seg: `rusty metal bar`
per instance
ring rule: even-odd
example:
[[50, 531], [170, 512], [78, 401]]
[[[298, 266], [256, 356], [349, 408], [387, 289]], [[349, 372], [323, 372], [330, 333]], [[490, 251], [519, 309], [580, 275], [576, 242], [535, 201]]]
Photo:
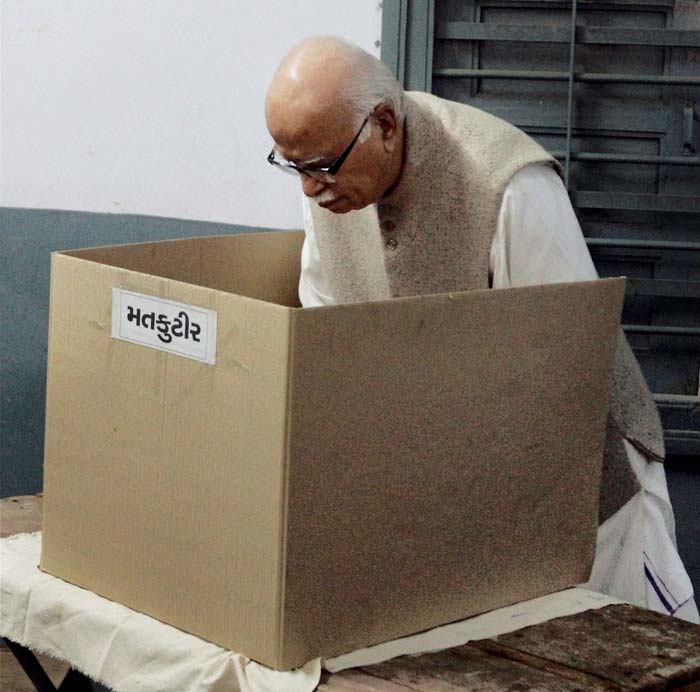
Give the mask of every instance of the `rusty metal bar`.
[[673, 298], [684, 299], [696, 299], [700, 298], [700, 281], [669, 280], [659, 279], [648, 279], [628, 278], [626, 284], [626, 294], [630, 296], [643, 296]]
[[570, 30], [566, 27], [494, 24], [478, 22], [466, 22], [460, 21], [446, 22], [436, 22], [435, 38], [450, 40], [534, 42], [557, 43], [570, 43]]
[[[693, 166], [700, 166], [700, 156], [682, 156], [677, 157], [661, 156], [649, 156], [629, 154], [615, 154], [584, 152], [577, 153], [573, 152], [570, 155], [571, 160], [589, 162], [626, 163], [668, 165]], [[555, 158], [564, 160], [566, 156], [566, 152], [562, 151], [551, 151], [550, 154]]]
[[[477, 41], [498, 41], [536, 43], [570, 43], [570, 31], [567, 27], [499, 24], [455, 21], [436, 23], [435, 39]], [[635, 45], [677, 47], [700, 47], [700, 31], [692, 30], [676, 30], [652, 28], [615, 28], [590, 26], [576, 28], [576, 40], [577, 44], [608, 45]]]
[[660, 335], [695, 337], [700, 337], [700, 328], [688, 327], [664, 326], [632, 325], [623, 325], [623, 330], [627, 333], [638, 333]]
[[576, 191], [571, 194], [573, 204], [580, 208], [609, 209], [639, 211], [650, 211], [700, 214], [700, 197], [696, 197], [672, 195], [642, 194], [618, 192]]
[[564, 180], [567, 191], [569, 188], [569, 180], [571, 156], [572, 138], [573, 100], [574, 87], [576, 35], [577, 0], [572, 0], [572, 7], [570, 25], [569, 64], [569, 68], [567, 94], [566, 138], [565, 164], [564, 168], [565, 176]]
[[700, 47], [700, 31], [694, 30], [682, 30], [651, 28], [615, 28], [591, 26], [579, 28], [580, 42], [588, 44], [663, 46], [668, 47]]
[[654, 399], [657, 403], [682, 405], [687, 404], [695, 405], [700, 404], [700, 396], [691, 395], [660, 393], [654, 393]]
[[589, 247], [600, 247], [640, 249], [647, 250], [651, 249], [656, 250], [689, 251], [700, 251], [700, 243], [690, 242], [666, 241], [656, 241], [598, 238], [586, 238], [586, 242]]
[[[457, 68], [441, 68], [433, 71], [433, 76], [439, 77], [462, 78], [479, 78], [508, 79], [554, 81], [569, 81], [569, 73], [561, 71], [530, 71]], [[651, 75], [638, 75], [610, 73], [579, 73], [574, 75], [575, 82], [606, 83], [650, 84], [661, 84], [669, 86], [700, 86], [700, 77], [686, 76]]]

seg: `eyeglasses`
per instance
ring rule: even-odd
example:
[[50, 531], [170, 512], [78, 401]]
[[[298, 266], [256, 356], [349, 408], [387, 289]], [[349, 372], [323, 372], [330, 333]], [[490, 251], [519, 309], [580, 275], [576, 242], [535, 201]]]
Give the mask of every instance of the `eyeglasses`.
[[369, 119], [371, 114], [368, 114], [364, 120], [360, 128], [350, 143], [335, 161], [327, 166], [301, 166], [289, 161], [276, 159], [274, 146], [266, 160], [281, 170], [288, 173], [306, 175], [322, 182], [335, 182], [335, 176], [351, 152]]

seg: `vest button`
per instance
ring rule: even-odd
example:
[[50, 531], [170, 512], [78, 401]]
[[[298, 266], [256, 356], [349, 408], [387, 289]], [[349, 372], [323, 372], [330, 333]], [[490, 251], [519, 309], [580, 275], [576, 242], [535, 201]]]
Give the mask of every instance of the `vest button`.
[[387, 204], [380, 204], [378, 207], [378, 211], [380, 215], [386, 215], [391, 212], [391, 207]]
[[381, 228], [385, 231], [388, 232], [392, 232], [396, 229], [396, 225], [393, 221], [387, 220], [381, 224]]
[[391, 250], [395, 250], [397, 248], [398, 244], [398, 242], [393, 238], [391, 238], [386, 241], [386, 247]]

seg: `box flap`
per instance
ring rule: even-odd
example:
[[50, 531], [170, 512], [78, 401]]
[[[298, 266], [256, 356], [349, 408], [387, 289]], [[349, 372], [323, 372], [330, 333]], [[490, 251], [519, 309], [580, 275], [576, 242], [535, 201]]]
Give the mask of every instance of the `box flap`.
[[299, 258], [304, 238], [304, 231], [262, 231], [253, 233], [182, 239], [73, 250], [59, 253], [90, 261], [206, 287], [291, 307], [298, 307]]
[[492, 290], [296, 311], [295, 322], [285, 625], [287, 637], [284, 662], [287, 667], [315, 654], [334, 655], [564, 588], [587, 579], [594, 555], [605, 424], [624, 279], [501, 290]]
[[[217, 643], [261, 659], [274, 657], [279, 624], [283, 491], [286, 420], [289, 308], [57, 253], [53, 259], [45, 467], [45, 526], [41, 567], [48, 572]], [[110, 337], [112, 290], [114, 286], [211, 310], [219, 314], [216, 366]], [[129, 264], [128, 251], [121, 249], [125, 264]]]

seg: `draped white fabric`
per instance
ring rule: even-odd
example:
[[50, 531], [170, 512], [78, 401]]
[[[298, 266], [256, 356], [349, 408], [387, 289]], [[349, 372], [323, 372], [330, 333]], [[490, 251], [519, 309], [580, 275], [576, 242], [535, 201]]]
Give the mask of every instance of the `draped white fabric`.
[[[17, 535], [0, 540], [0, 592], [0, 634], [35, 651], [66, 661], [85, 674], [119, 692], [311, 692], [319, 683], [322, 661], [316, 658], [295, 671], [278, 672], [256, 663], [242, 655], [229, 651], [40, 571], [37, 566], [40, 554], [41, 533]], [[335, 671], [382, 661], [406, 653], [417, 653], [456, 646], [468, 641], [492, 637], [552, 619], [620, 602], [615, 599], [581, 589], [569, 589], [415, 635], [346, 654], [323, 662], [328, 670]]]

